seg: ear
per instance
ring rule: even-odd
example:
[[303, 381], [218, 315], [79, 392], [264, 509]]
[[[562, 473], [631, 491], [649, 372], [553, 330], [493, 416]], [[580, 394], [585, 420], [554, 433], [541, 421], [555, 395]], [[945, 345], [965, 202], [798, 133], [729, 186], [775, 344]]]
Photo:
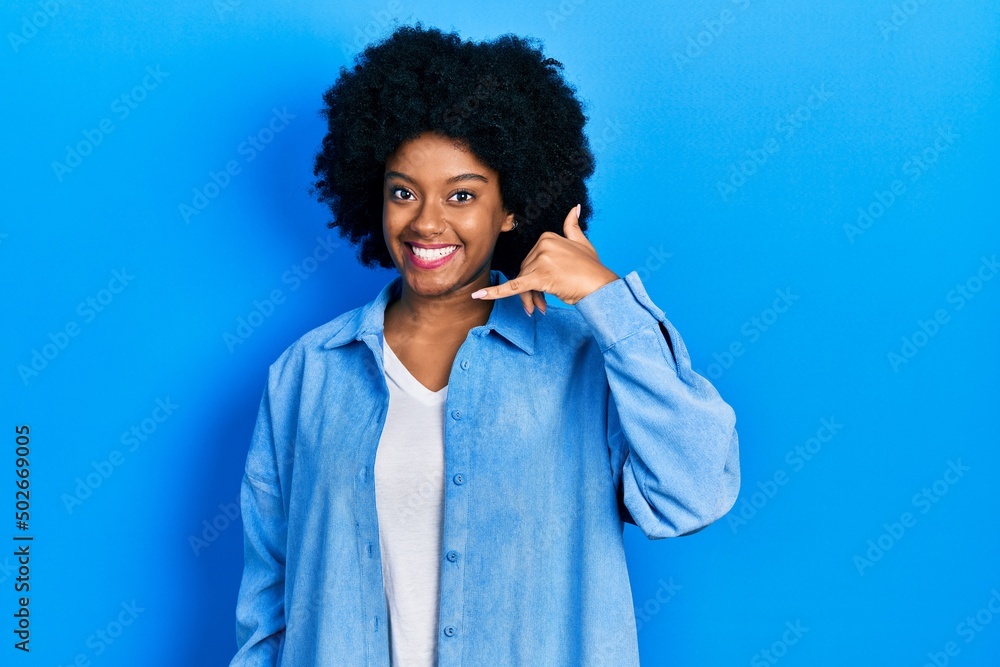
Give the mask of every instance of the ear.
[[510, 212], [505, 215], [501, 228], [501, 231], [506, 232], [512, 231], [514, 228], [514, 222], [515, 214], [512, 212]]

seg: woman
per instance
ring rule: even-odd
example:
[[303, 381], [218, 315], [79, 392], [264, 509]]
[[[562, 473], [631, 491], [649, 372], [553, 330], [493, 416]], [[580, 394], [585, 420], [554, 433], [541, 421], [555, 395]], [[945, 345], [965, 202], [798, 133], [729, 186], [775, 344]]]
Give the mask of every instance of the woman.
[[[708, 381], [693, 371], [683, 340], [647, 294], [636, 272], [620, 277], [603, 265], [584, 232], [590, 207], [584, 180], [594, 172], [581, 107], [551, 59], [526, 40], [510, 36], [479, 44], [418, 26], [400, 28], [382, 43], [368, 48], [324, 95], [329, 130], [315, 164], [316, 190], [343, 235], [359, 246], [359, 261], [399, 272], [374, 300], [304, 335], [272, 363], [242, 481], [245, 567], [237, 608], [239, 651], [231, 665], [638, 665], [637, 636], [622, 539], [623, 522], [635, 523], [651, 540], [693, 533], [719, 518], [734, 504], [740, 483], [734, 413]], [[546, 308], [545, 293], [553, 294], [572, 308]]]

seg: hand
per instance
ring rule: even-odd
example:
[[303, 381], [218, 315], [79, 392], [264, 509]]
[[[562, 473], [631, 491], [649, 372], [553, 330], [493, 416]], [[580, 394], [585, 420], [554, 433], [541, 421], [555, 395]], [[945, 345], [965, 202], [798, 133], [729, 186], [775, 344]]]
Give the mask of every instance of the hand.
[[597, 289], [620, 278], [599, 261], [595, 248], [586, 237], [579, 225], [580, 204], [569, 211], [564, 221], [564, 237], [548, 230], [542, 233], [535, 245], [522, 262], [518, 276], [501, 285], [488, 287], [472, 294], [472, 298], [495, 299], [518, 295], [521, 299], [525, 310], [530, 317], [536, 306], [544, 315], [546, 310], [545, 293], [551, 293], [568, 305], [573, 305]]

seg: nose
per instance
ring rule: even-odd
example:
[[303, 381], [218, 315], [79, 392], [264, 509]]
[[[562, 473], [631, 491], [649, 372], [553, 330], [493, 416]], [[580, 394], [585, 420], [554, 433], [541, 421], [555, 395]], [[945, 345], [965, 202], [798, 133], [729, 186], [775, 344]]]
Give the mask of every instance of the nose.
[[418, 207], [413, 218], [410, 223], [411, 230], [417, 235], [421, 237], [432, 237], [440, 234], [446, 225], [445, 214], [445, 208], [440, 202], [434, 201], [425, 201]]

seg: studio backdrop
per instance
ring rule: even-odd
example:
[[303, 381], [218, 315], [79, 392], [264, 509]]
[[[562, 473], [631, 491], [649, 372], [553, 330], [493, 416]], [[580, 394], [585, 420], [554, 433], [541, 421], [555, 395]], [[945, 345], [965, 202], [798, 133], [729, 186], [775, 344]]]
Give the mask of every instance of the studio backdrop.
[[236, 651], [235, 603], [244, 561], [239, 486], [268, 366], [301, 334], [371, 300], [396, 272], [360, 267], [353, 247], [326, 226], [329, 211], [309, 195], [313, 159], [325, 131], [321, 95], [366, 44], [416, 20], [478, 41], [510, 32], [538, 38], [585, 103], [597, 171], [589, 181], [595, 210], [588, 233], [604, 264], [622, 277], [632, 270], [683, 337], [696, 368], [736, 411], [742, 463], [741, 494], [730, 514], [696, 535], [653, 541], [628, 524], [625, 537], [642, 663], [685, 666], [1000, 665], [1000, 536], [997, 514], [1000, 235], [997, 206], [1000, 12], [995, 2], [714, 0], [680, 3], [559, 0], [508, 3], [210, 0], [152, 3], [10, 0], [0, 9], [3, 153], [0, 265], [5, 293], [0, 464], [0, 665], [123, 666], [225, 665]]

